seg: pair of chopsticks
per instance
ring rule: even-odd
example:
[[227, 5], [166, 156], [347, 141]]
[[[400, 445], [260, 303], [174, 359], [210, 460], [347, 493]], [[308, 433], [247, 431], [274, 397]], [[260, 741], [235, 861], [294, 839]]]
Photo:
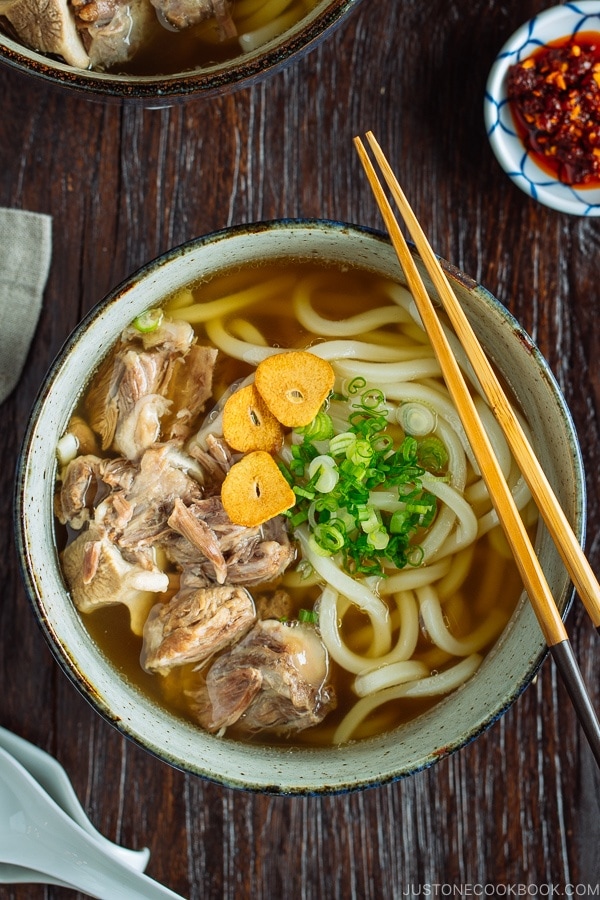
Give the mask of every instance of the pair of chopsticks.
[[[513, 554], [544, 637], [564, 682], [596, 761], [600, 767], [600, 724], [593, 708], [563, 622], [538, 559], [456, 359], [451, 349], [411, 253], [365, 147], [358, 136], [354, 142], [423, 323], [443, 373], [448, 389], [457, 409]], [[569, 574], [596, 628], [600, 633], [600, 586], [501, 386], [425, 235], [375, 137], [368, 131], [366, 138], [372, 152], [457, 336], [478, 378], [490, 406], [505, 435], [512, 452]]]

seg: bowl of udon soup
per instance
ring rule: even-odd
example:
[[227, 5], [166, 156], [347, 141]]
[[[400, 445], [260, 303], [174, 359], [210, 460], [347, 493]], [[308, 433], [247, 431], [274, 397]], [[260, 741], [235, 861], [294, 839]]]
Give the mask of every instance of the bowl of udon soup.
[[[94, 307], [68, 339], [49, 371], [34, 407], [20, 458], [16, 499], [16, 533], [24, 580], [35, 614], [62, 669], [101, 715], [128, 737], [175, 767], [232, 787], [291, 794], [336, 792], [389, 782], [426, 768], [476, 738], [504, 712], [531, 681], [547, 649], [393, 249], [385, 235], [361, 227], [319, 220], [285, 220], [226, 229], [178, 247], [145, 266]], [[504, 306], [482, 287], [444, 262], [448, 277], [500, 377], [578, 537], [583, 540], [585, 495], [579, 447], [568, 409], [544, 358]], [[455, 342], [457, 354], [561, 612], [569, 607], [571, 586], [492, 413]]]
[[34, 0], [4, 0], [0, 5], [0, 62], [36, 77], [44, 83], [67, 89], [96, 100], [132, 98], [146, 105], [164, 106], [188, 98], [212, 96], [250, 85], [309, 51], [337, 27], [360, 0], [196, 0], [187, 4], [174, 0], [109, 0], [105, 4], [92, 0], [50, 0], [45, 4]]

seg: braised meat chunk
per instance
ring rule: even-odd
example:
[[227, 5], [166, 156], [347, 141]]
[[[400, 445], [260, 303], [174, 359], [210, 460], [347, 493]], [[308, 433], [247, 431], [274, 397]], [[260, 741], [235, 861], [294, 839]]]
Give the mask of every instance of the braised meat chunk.
[[84, 528], [62, 553], [63, 570], [75, 605], [81, 611], [87, 613], [104, 606], [122, 603], [129, 608], [132, 632], [141, 636], [144, 621], [155, 600], [155, 595], [166, 590], [169, 584], [168, 576], [156, 567], [150, 555], [127, 559], [107, 536], [104, 527], [92, 522], [88, 528]]
[[197, 459], [206, 474], [205, 482], [206, 486], [205, 495], [220, 495], [223, 482], [234, 461], [232, 451], [223, 439], [209, 433], [205, 440], [205, 446], [201, 445], [194, 436], [186, 445], [186, 450], [193, 458]]
[[289, 734], [319, 723], [336, 704], [334, 688], [328, 683], [329, 663], [327, 651], [313, 625], [296, 622], [285, 624], [274, 619], [259, 620], [245, 638], [219, 657], [208, 670], [204, 687], [190, 701], [200, 724], [210, 732], [222, 732], [233, 725], [239, 734], [265, 733]]
[[90, 60], [78, 31], [67, 0], [0, 0], [0, 15], [6, 17], [23, 43], [35, 50], [60, 56], [70, 65], [84, 69], [89, 68]]
[[167, 398], [172, 401], [172, 409], [176, 409], [176, 413], [167, 418], [163, 423], [166, 438], [184, 440], [188, 438], [192, 427], [196, 424], [199, 415], [212, 395], [212, 386], [213, 372], [217, 357], [217, 349], [194, 344], [190, 348], [181, 364], [175, 367], [168, 388]]
[[207, 577], [220, 583], [241, 584], [245, 586], [252, 586], [272, 581], [279, 577], [295, 558], [295, 552], [283, 525], [248, 527], [233, 524], [224, 509], [220, 497], [193, 500], [189, 505], [176, 501], [168, 523], [173, 532], [166, 535], [162, 544], [169, 558], [183, 568], [191, 565], [204, 571]]
[[[124, 331], [119, 345], [102, 365], [86, 398], [86, 409], [90, 424], [100, 437], [103, 450], [112, 450], [133, 461], [160, 439], [176, 438], [181, 441], [186, 438], [212, 392], [212, 374], [217, 354], [215, 350], [196, 347], [193, 329], [186, 322], [165, 322], [148, 334], [131, 327]], [[173, 405], [174, 390], [181, 391], [183, 383], [187, 385], [184, 405], [170, 421], [168, 415]]]
[[100, 70], [124, 63], [133, 58], [147, 37], [153, 21], [153, 12], [148, 0], [70, 0], [74, 12], [77, 26], [93, 67]]
[[114, 459], [102, 459], [92, 454], [77, 456], [67, 465], [62, 477], [62, 487], [56, 498], [55, 513], [61, 524], [68, 524], [73, 530], [78, 530], [93, 517], [95, 507], [104, 496], [115, 491], [125, 491], [131, 488], [135, 473], [135, 467], [126, 460]]
[[107, 498], [96, 513], [96, 518], [101, 517], [120, 546], [132, 550], [153, 545], [169, 531], [168, 519], [178, 498], [187, 504], [202, 496], [202, 472], [197, 463], [180, 450], [176, 443], [170, 442], [153, 446], [143, 454], [129, 490], [120, 495], [114, 494]]
[[183, 29], [198, 24], [206, 19], [215, 18], [223, 38], [228, 38], [237, 36], [237, 30], [231, 15], [229, 0], [152, 0], [153, 5], [164, 17], [168, 23], [177, 29]]
[[158, 604], [153, 607], [144, 627], [141, 663], [145, 671], [166, 674], [172, 667], [190, 663], [201, 664], [213, 655], [241, 638], [251, 627], [255, 620], [254, 603], [249, 593], [242, 588], [225, 585], [194, 589], [183, 589], [167, 604]]
[[277, 589], [270, 593], [266, 593], [256, 597], [255, 602], [258, 619], [277, 619], [281, 621], [292, 619], [293, 603], [291, 596], [283, 589]]

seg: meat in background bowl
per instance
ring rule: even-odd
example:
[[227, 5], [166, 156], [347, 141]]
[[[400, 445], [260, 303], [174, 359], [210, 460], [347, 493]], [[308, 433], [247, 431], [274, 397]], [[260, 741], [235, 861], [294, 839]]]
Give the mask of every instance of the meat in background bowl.
[[[191, 4], [162, 0], [132, 0], [128, 3], [97, 4], [96, 0], [39, 4], [32, 0], [8, 0], [0, 6], [0, 63], [39, 78], [42, 82], [71, 90], [100, 101], [130, 97], [148, 105], [162, 106], [188, 98], [218, 95], [254, 83], [312, 49], [335, 28], [360, 0], [277, 0], [276, 4], [253, 0], [205, 0]], [[52, 14], [51, 36], [43, 23], [47, 14]], [[138, 48], [130, 59], [135, 44]]]
[[[324, 221], [287, 220], [228, 229], [188, 243], [151, 262], [99, 303], [72, 334], [51, 368], [34, 407], [19, 463], [15, 509], [17, 538], [24, 580], [38, 621], [59, 664], [96, 710], [129, 738], [172, 765], [231, 787], [294, 794], [323, 793], [368, 787], [404, 777], [430, 765], [474, 739], [511, 705], [533, 678], [546, 650], [537, 621], [524, 594], [504, 630], [473, 676], [425, 712], [381, 734], [328, 747], [236, 740], [207, 732], [161, 707], [121, 675], [95, 644], [68, 594], [59, 561], [53, 510], [57, 466], [56, 447], [91, 375], [126, 327], [143, 312], [196, 281], [262, 261], [318, 259], [401, 281], [398, 259], [385, 235], [348, 225]], [[466, 276], [446, 265], [453, 286], [488, 354], [514, 394], [531, 429], [534, 446], [577, 536], [583, 540], [585, 516], [584, 480], [578, 444], [569, 412], [547, 365], [534, 344], [500, 303]], [[539, 527], [535, 545], [555, 599], [564, 615], [571, 597], [571, 585], [556, 550], [544, 529]]]

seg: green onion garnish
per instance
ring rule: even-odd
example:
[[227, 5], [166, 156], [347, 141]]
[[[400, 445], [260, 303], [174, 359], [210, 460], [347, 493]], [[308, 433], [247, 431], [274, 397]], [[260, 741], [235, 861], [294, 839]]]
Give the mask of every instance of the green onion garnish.
[[330, 416], [325, 411], [320, 411], [310, 424], [306, 426], [297, 429], [297, 433], [302, 434], [313, 442], [327, 440], [333, 436], [334, 432], [333, 424]]
[[318, 617], [317, 613], [313, 610], [308, 610], [303, 608], [299, 610], [298, 617], [298, 621], [302, 623], [317, 624], [318, 622]]
[[140, 333], [151, 333], [159, 328], [163, 319], [163, 311], [157, 308], [153, 308], [145, 311], [135, 318], [132, 324]]
[[[399, 568], [421, 564], [423, 552], [418, 543], [418, 533], [433, 523], [437, 510], [437, 499], [423, 487], [422, 476], [428, 472], [442, 477], [449, 458], [444, 444], [435, 435], [419, 439], [407, 434], [399, 445], [394, 445], [392, 433], [388, 433], [388, 410], [383, 392], [368, 386], [363, 378], [355, 378], [346, 389], [352, 400], [348, 430], [334, 435], [332, 419], [322, 411], [309, 426], [293, 431], [301, 440], [291, 446], [292, 459], [288, 466], [279, 466], [296, 494], [296, 505], [286, 513], [292, 529], [306, 522], [309, 529], [309, 544], [315, 553], [322, 556], [338, 556], [345, 570], [352, 574], [383, 576], [390, 564]], [[380, 510], [377, 504], [377, 491], [383, 488], [398, 499]]]
[[352, 395], [357, 393], [365, 387], [366, 387], [366, 380], [362, 377], [355, 377], [349, 384], [347, 388], [348, 394]]
[[434, 474], [442, 473], [448, 464], [448, 453], [446, 448], [442, 441], [435, 436], [430, 436], [423, 439], [418, 442], [417, 453], [419, 463], [428, 471]]

